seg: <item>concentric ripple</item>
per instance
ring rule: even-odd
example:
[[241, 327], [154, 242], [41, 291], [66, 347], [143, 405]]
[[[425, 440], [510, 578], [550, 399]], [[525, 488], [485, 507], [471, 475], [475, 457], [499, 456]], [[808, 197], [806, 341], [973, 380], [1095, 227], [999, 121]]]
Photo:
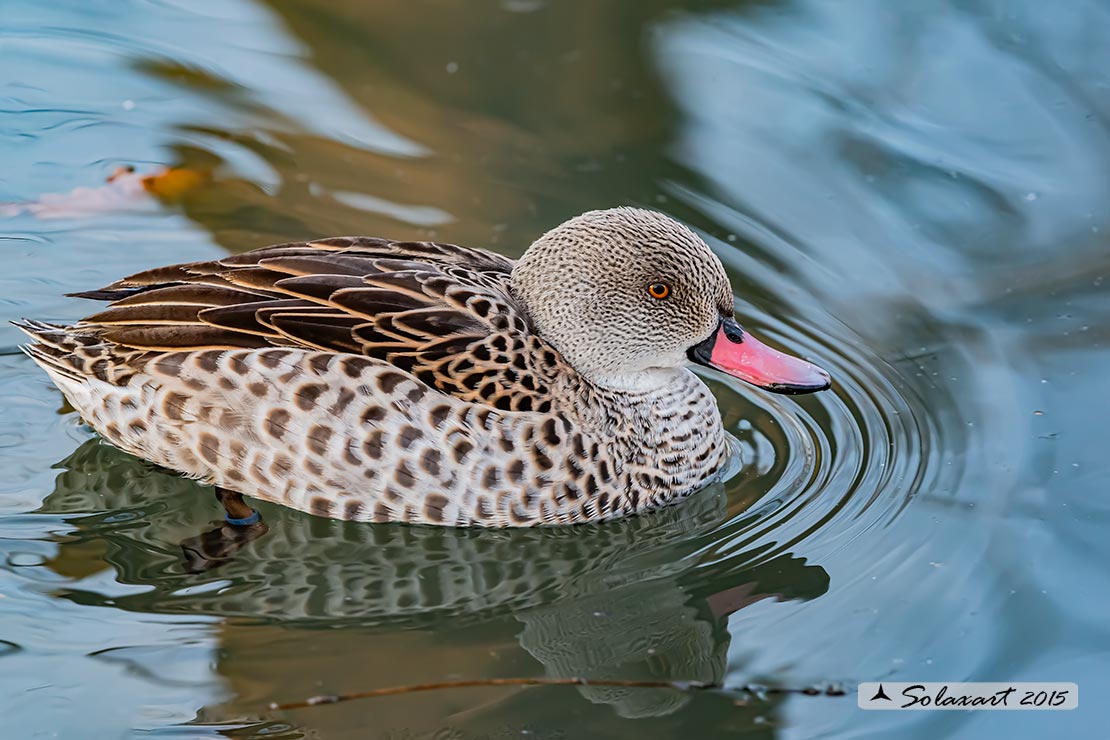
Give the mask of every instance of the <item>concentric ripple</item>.
[[755, 563], [798, 549], [825, 554], [846, 546], [870, 528], [890, 523], [922, 486], [937, 487], [941, 475], [938, 420], [915, 389], [913, 380], [869, 351], [862, 341], [845, 330], [841, 336], [819, 335], [778, 321], [765, 324], [758, 331], [789, 351], [815, 358], [833, 374], [832, 391], [803, 397], [786, 397], [754, 392], [733, 383], [720, 387], [720, 393], [742, 396], [724, 404], [730, 411], [726, 420], [741, 443], [742, 472], [729, 483], [729, 491], [742, 497], [759, 496], [750, 508], [713, 534], [712, 559], [738, 557], [747, 551], [759, 550]]

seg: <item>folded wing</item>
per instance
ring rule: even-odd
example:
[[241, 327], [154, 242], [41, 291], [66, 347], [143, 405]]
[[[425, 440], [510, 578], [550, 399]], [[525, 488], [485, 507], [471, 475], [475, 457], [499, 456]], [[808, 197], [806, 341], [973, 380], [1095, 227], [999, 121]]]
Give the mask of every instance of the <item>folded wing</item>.
[[550, 408], [550, 380], [561, 372], [559, 354], [533, 332], [525, 312], [507, 285], [514, 262], [490, 252], [431, 242], [400, 242], [364, 237], [343, 237], [268, 247], [214, 261], [179, 264], [138, 273], [99, 290], [74, 295], [112, 302], [107, 309], [86, 318], [72, 329], [140, 354], [222, 348], [298, 347], [364, 355], [392, 364], [446, 394], [503, 410], [545, 411]]

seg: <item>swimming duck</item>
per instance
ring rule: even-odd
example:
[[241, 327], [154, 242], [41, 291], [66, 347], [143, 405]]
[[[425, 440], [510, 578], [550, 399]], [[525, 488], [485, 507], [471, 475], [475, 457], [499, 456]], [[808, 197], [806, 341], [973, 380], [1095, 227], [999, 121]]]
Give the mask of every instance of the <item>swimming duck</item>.
[[112, 302], [108, 308], [67, 327], [28, 320], [18, 325], [35, 340], [25, 348], [91, 426], [107, 440], [126, 451], [215, 486], [234, 524], [249, 524], [258, 517], [240, 498], [246, 495], [326, 517], [349, 520], [499, 527], [588, 522], [641, 513], [687, 496], [715, 478], [729, 454], [715, 398], [686, 364], [689, 359], [775, 392], [801, 393], [826, 389], [831, 381], [823, 369], [765, 346], [736, 324], [730, 284], [720, 261], [692, 230], [662, 214], [633, 207], [587, 212], [542, 235], [517, 262], [492, 252], [446, 244], [348, 236], [272, 246], [213, 261], [154, 268], [78, 296]]

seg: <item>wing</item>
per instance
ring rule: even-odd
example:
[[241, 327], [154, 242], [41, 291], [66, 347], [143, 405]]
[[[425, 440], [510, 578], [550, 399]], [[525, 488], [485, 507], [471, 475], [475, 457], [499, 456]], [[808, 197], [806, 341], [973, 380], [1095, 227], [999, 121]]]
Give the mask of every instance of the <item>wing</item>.
[[218, 260], [161, 267], [125, 278], [100, 290], [73, 295], [111, 301], [110, 307], [81, 321], [75, 329], [128, 349], [150, 352], [186, 351], [199, 349], [286, 346], [359, 354], [388, 362], [449, 395], [504, 410], [549, 411], [550, 381], [565, 369], [557, 352], [533, 332], [526, 313], [507, 287], [513, 261], [490, 252], [431, 242], [400, 242], [364, 237], [346, 237], [272, 246]]

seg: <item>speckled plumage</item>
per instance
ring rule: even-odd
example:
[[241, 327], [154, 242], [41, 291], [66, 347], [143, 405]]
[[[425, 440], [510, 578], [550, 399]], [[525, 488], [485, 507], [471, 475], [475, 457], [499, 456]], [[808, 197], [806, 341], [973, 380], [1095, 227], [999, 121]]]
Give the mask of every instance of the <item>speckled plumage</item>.
[[[684, 365], [686, 349], [711, 335], [721, 317], [732, 313], [732, 296], [721, 264], [695, 234], [665, 216], [632, 208], [587, 213], [542, 236], [518, 263], [488, 252], [443, 244], [351, 237], [280, 245], [208, 262], [149, 270], [83, 296], [113, 301], [109, 308], [69, 327], [27, 321], [22, 326], [35, 341], [26, 348], [88, 422], [114, 445], [186, 475], [241, 493], [331, 518], [454, 525], [519, 526], [595, 521], [642, 512], [689, 494], [708, 482], [724, 465], [728, 450], [714, 398]], [[674, 287], [669, 301], [653, 301], [642, 289], [655, 279]]]

